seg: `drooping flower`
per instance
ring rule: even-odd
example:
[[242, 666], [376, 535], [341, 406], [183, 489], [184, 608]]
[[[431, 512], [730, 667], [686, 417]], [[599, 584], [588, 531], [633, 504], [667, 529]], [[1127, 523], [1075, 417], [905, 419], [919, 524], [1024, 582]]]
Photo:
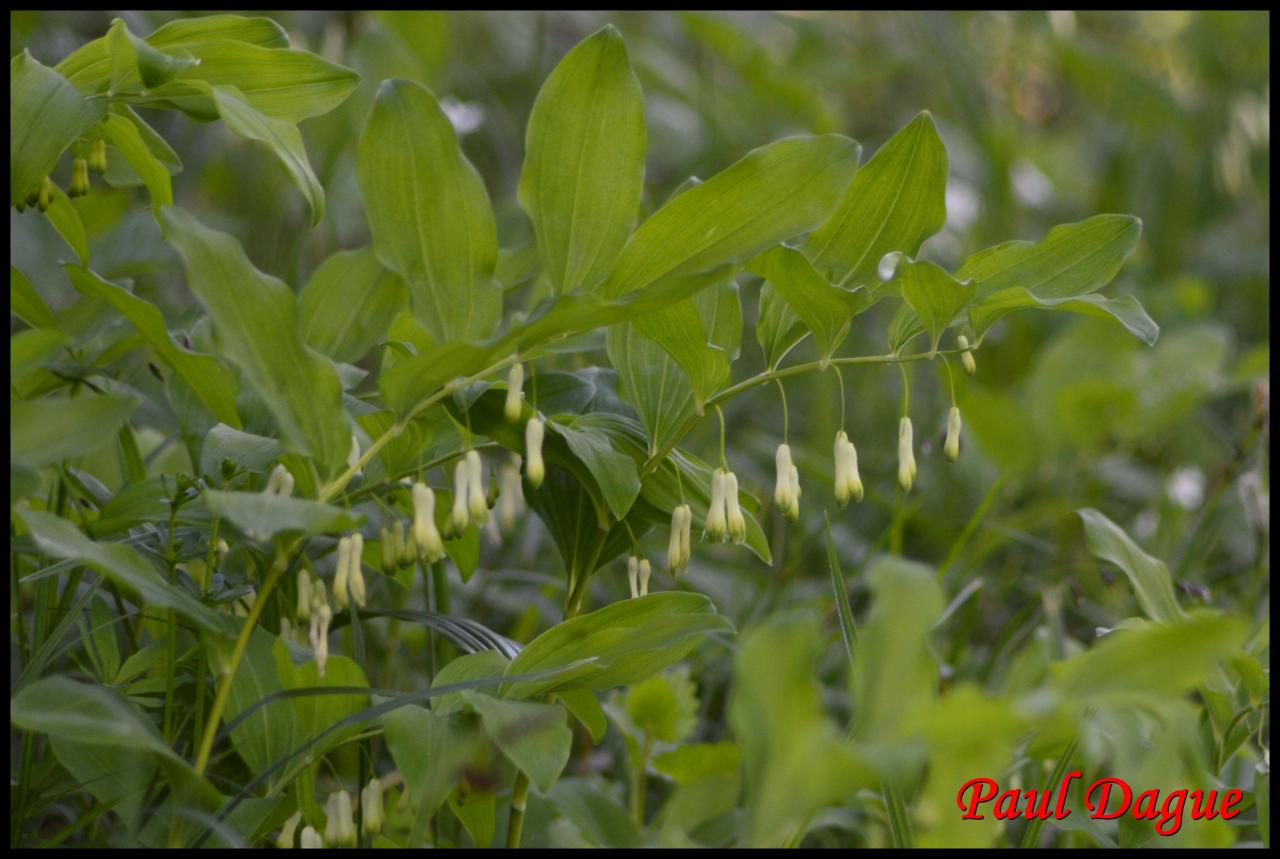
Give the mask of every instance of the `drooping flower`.
[[960, 446], [961, 418], [959, 408], [954, 405], [949, 411], [944, 448], [945, 454], [949, 460], [954, 461], [958, 458]]
[[957, 340], [960, 349], [964, 350], [961, 355], [961, 363], [966, 373], [971, 376], [975, 375], [976, 371], [976, 360], [970, 347], [970, 343], [968, 339], [965, 335], [958, 335]]
[[738, 494], [738, 481], [735, 474], [729, 470], [726, 474], [724, 481], [724, 501], [728, 536], [736, 543], [741, 543], [746, 538], [746, 522], [740, 506]]
[[641, 559], [638, 566], [639, 586], [639, 595], [644, 596], [648, 594], [648, 585], [651, 574], [651, 566], [648, 559]]
[[307, 849], [320, 849], [324, 848], [324, 843], [319, 833], [312, 826], [306, 826], [303, 830], [300, 836], [300, 848]]
[[325, 807], [326, 817], [325, 842], [330, 845], [352, 847], [356, 845], [356, 837], [352, 802], [350, 794], [340, 789], [337, 793], [330, 795]]
[[713, 473], [711, 480], [710, 497], [708, 511], [705, 518], [704, 527], [705, 534], [712, 540], [720, 540], [725, 535], [727, 528], [727, 517], [725, 501], [727, 472], [718, 467]]
[[635, 555], [628, 556], [627, 565], [628, 578], [631, 598], [635, 598], [639, 596], [638, 580], [639, 560]]
[[504, 407], [504, 417], [510, 423], [514, 423], [519, 419], [522, 409], [522, 389], [524, 373], [522, 364], [517, 362], [511, 366], [508, 376], [506, 397]]
[[299, 569], [297, 576], [297, 597], [296, 616], [301, 620], [308, 620], [311, 615], [313, 596], [313, 586], [311, 576], [307, 569]]
[[287, 470], [283, 464], [277, 464], [273, 470], [263, 491], [264, 494], [291, 497], [294, 486], [294, 479], [292, 474]]
[[686, 504], [682, 504], [673, 509], [672, 516], [671, 532], [668, 550], [668, 567], [673, 576], [687, 568], [691, 554], [691, 532], [692, 516], [690, 507]]
[[468, 510], [472, 524], [481, 525], [488, 521], [489, 514], [483, 477], [483, 465], [480, 455], [474, 449], [468, 451], [465, 457], [468, 467]]
[[776, 480], [774, 500], [780, 512], [790, 521], [797, 521], [799, 514], [800, 487], [797, 470], [792, 462], [789, 444], [783, 443], [778, 446], [775, 456], [776, 472]]
[[363, 535], [357, 531], [351, 536], [350, 553], [348, 559], [348, 580], [352, 599], [358, 607], [363, 608], [366, 604], [366, 584], [363, 572]]
[[514, 529], [517, 518], [523, 508], [523, 500], [522, 487], [520, 476], [521, 458], [519, 454], [513, 454], [512, 459], [502, 467], [500, 475], [501, 490], [499, 496], [499, 518], [502, 530], [509, 533]]
[[276, 840], [276, 847], [280, 849], [291, 849], [294, 845], [294, 840], [298, 825], [301, 821], [301, 812], [298, 811], [288, 818], [282, 827], [280, 834]]
[[898, 452], [899, 461], [898, 472], [898, 481], [904, 492], [910, 491], [916, 472], [916, 466], [913, 448], [913, 431], [911, 419], [905, 415], [900, 421]]
[[525, 432], [525, 477], [534, 488], [540, 487], [545, 477], [546, 472], [542, 454], [542, 445], [545, 432], [545, 424], [541, 416], [535, 416], [526, 423]]
[[333, 601], [339, 611], [346, 609], [349, 601], [350, 560], [352, 551], [352, 538], [343, 536], [338, 543], [337, 551], [336, 572], [333, 584]]
[[470, 469], [465, 458], [459, 459], [455, 467], [454, 484], [454, 497], [451, 514], [452, 523], [455, 533], [462, 533], [468, 525], [470, 520], [468, 500], [468, 493], [470, 486]]
[[834, 444], [835, 472], [835, 499], [842, 508], [851, 497], [860, 502], [864, 496], [864, 488], [859, 475], [856, 449], [843, 430], [838, 432]]
[[413, 541], [419, 555], [429, 563], [434, 563], [443, 558], [445, 553], [443, 541], [435, 522], [435, 497], [433, 491], [424, 483], [418, 482], [413, 485], [412, 491], [414, 510], [412, 530]]
[[375, 835], [381, 831], [383, 820], [383, 792], [381, 782], [374, 776], [361, 792], [360, 804], [362, 816], [362, 829], [365, 835], [370, 836]]

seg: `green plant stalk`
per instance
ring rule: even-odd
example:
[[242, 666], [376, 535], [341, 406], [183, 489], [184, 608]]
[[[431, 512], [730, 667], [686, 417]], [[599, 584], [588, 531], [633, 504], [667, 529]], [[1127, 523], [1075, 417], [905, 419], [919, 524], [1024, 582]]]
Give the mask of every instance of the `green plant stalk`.
[[630, 805], [632, 821], [638, 827], [642, 827], [644, 823], [645, 796], [645, 774], [652, 749], [652, 738], [646, 736], [638, 760], [633, 760], [632, 764], [630, 792]]
[[[1045, 791], [1051, 791], [1056, 785], [1060, 784], [1071, 759], [1074, 755], [1078, 745], [1078, 740], [1073, 740], [1067, 747], [1059, 759], [1045, 787]], [[1033, 849], [1038, 846], [1043, 825], [1043, 820], [1034, 816], [1029, 822], [1021, 842], [1021, 847], [1025, 849]]]
[[202, 776], [207, 767], [215, 736], [229, 697], [231, 685], [250, 638], [271, 593], [288, 566], [287, 560], [289, 552], [280, 552], [268, 575], [258, 596], [253, 605], [237, 638], [228, 663], [227, 671], [219, 687], [209, 715], [194, 767], [196, 774]]

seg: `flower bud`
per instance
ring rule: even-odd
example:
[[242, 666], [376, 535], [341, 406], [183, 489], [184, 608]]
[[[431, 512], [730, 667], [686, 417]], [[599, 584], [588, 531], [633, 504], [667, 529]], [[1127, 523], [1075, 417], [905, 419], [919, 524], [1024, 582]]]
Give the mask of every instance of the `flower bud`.
[[106, 143], [105, 139], [100, 138], [93, 141], [90, 155], [88, 161], [88, 168], [94, 172], [101, 174], [105, 173], [107, 169], [107, 158]]
[[534, 488], [540, 487], [545, 477], [545, 466], [542, 455], [542, 446], [545, 429], [545, 424], [541, 416], [535, 416], [526, 423], [525, 434], [526, 453], [525, 458], [525, 477]]
[[650, 562], [646, 559], [641, 559], [638, 566], [639, 584], [639, 592], [640, 596], [644, 596], [648, 594], [648, 585], [651, 574], [651, 567]]
[[215, 551], [219, 561], [224, 560], [231, 550], [225, 539], [218, 539], [215, 545]]
[[313, 599], [313, 587], [310, 573], [305, 569], [299, 569], [297, 576], [297, 597], [296, 616], [301, 620], [310, 619]]
[[691, 539], [692, 511], [687, 503], [680, 506], [681, 517], [679, 533], [680, 537], [681, 569], [686, 568], [691, 560]]
[[362, 812], [362, 829], [365, 835], [370, 836], [375, 835], [381, 831], [383, 820], [383, 795], [381, 782], [374, 776], [361, 792], [360, 805]]
[[673, 577], [686, 568], [690, 558], [690, 545], [691, 511], [688, 505], [681, 504], [672, 510], [671, 530], [667, 552], [668, 567]]
[[363, 608], [366, 604], [366, 584], [363, 574], [363, 535], [357, 531], [351, 536], [351, 547], [348, 561], [349, 569], [349, 583], [351, 591], [351, 596], [357, 606]]
[[847, 435], [842, 429], [836, 435], [833, 447], [834, 461], [834, 496], [838, 506], [843, 507], [848, 502], [850, 494], [848, 482], [847, 453]]
[[287, 497], [291, 496], [294, 484], [294, 479], [292, 475], [283, 464], [277, 464], [273, 470], [264, 489], [264, 494], [272, 494]]
[[89, 175], [87, 162], [82, 158], [74, 158], [72, 165], [72, 178], [68, 188], [68, 196], [74, 198], [86, 195], [89, 189]]
[[848, 440], [846, 447], [845, 463], [847, 471], [846, 480], [850, 495], [856, 502], [861, 502], [864, 497], [864, 488], [859, 473], [856, 449], [852, 442]]
[[775, 456], [777, 473], [774, 500], [780, 512], [790, 521], [797, 521], [799, 514], [800, 487], [797, 470], [792, 461], [789, 445], [784, 443], [779, 445]]
[[323, 602], [323, 583], [319, 583], [318, 592], [320, 599], [313, 604], [309, 637], [318, 671], [318, 676], [323, 678], [328, 655], [328, 636], [329, 628], [332, 618], [332, 611], [327, 602]]
[[451, 514], [452, 524], [455, 532], [459, 534], [465, 530], [469, 523], [468, 494], [470, 483], [470, 470], [467, 459], [459, 459], [455, 467], [454, 499]]
[[347, 607], [349, 600], [349, 588], [350, 560], [352, 548], [352, 538], [344, 537], [339, 540], [337, 551], [336, 573], [333, 583], [333, 591], [334, 603], [340, 611]]
[[312, 826], [307, 826], [303, 830], [300, 836], [300, 848], [307, 849], [322, 849], [324, 846], [323, 840], [317, 831]]
[[343, 789], [334, 794], [330, 794], [325, 810], [327, 820], [325, 834], [325, 842], [330, 845], [353, 847], [356, 843], [356, 839], [352, 801], [350, 795]]
[[916, 471], [916, 466], [913, 449], [913, 431], [910, 417], [904, 416], [900, 421], [898, 452], [899, 459], [898, 476], [899, 484], [905, 493], [911, 490]]
[[726, 472], [718, 467], [713, 473], [711, 481], [710, 500], [704, 523], [705, 534], [713, 540], [720, 540], [725, 535], [727, 528], [727, 522], [725, 498], [726, 492]]
[[40, 212], [46, 212], [52, 203], [53, 200], [55, 185], [47, 175], [42, 181], [38, 192], [36, 204]]
[[959, 408], [954, 406], [949, 410], [946, 435], [944, 443], [944, 453], [950, 461], [954, 461], [958, 458], [960, 446], [961, 418]]
[[[359, 463], [361, 452], [358, 437], [353, 433], [351, 441], [351, 447], [347, 458], [346, 463], [349, 468], [355, 467]], [[363, 474], [363, 470], [359, 469], [355, 471], [355, 475], [359, 476]]]
[[639, 597], [638, 582], [639, 559], [634, 555], [630, 555], [627, 561], [627, 568], [630, 591], [630, 596], [633, 598]]
[[510, 367], [507, 384], [507, 391], [504, 409], [504, 416], [508, 422], [513, 423], [519, 419], [522, 409], [522, 389], [524, 373], [522, 364], [516, 363]]
[[741, 543], [746, 538], [746, 522], [739, 503], [738, 490], [738, 481], [735, 474], [731, 471], [726, 473], [725, 480], [725, 500], [726, 522], [729, 537], [736, 543]]
[[[397, 565], [402, 566], [409, 566], [414, 562], [418, 554], [416, 543], [411, 537], [406, 535], [405, 525], [402, 521], [398, 520], [393, 523], [392, 533], [397, 555]], [[434, 526], [434, 515], [431, 522]]]
[[961, 355], [961, 363], [966, 373], [971, 376], [975, 375], [976, 371], [976, 361], [970, 347], [970, 343], [968, 339], [965, 335], [958, 335], [957, 340], [960, 349], [964, 350]]
[[275, 843], [277, 848], [282, 849], [291, 849], [294, 845], [294, 840], [297, 827], [301, 820], [301, 812], [299, 811], [288, 818], [282, 827], [281, 832]]
[[471, 523], [481, 525], [488, 521], [489, 515], [483, 478], [483, 464], [480, 456], [476, 450], [469, 450], [465, 458], [468, 465], [468, 506]]
[[424, 483], [419, 482], [414, 484], [412, 491], [414, 507], [414, 516], [412, 530], [413, 541], [419, 556], [429, 563], [439, 561], [445, 554], [442, 538], [435, 524], [435, 499], [433, 491]]

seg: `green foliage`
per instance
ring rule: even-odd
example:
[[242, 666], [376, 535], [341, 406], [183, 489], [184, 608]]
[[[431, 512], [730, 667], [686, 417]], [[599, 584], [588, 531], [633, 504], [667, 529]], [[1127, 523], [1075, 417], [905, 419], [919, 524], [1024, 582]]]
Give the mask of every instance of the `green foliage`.
[[[1269, 338], [1267, 18], [1251, 13], [474, 13], [293, 11], [263, 16], [15, 12], [11, 16], [11, 846], [144, 846], [577, 847], [1245, 846], [1269, 842]], [[1038, 791], [1076, 770], [1150, 789], [1242, 791], [1240, 816], [1190, 820], [1168, 836], [1150, 819], [1093, 820], [1077, 783], [1066, 819], [961, 818], [956, 793], [972, 777]]]

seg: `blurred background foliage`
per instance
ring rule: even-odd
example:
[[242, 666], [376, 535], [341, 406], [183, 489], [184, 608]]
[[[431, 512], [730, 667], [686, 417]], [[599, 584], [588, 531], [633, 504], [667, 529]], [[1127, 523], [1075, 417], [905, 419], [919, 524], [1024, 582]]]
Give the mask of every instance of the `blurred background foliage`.
[[[1107, 322], [1025, 313], [996, 325], [977, 354], [977, 377], [956, 377], [967, 446], [957, 465], [945, 464], [940, 445], [949, 401], [942, 367], [916, 367], [910, 389], [921, 459], [916, 491], [902, 499], [892, 480], [901, 377], [893, 367], [848, 371], [849, 431], [861, 454], [867, 500], [831, 516], [856, 613], [866, 606], [865, 563], [887, 549], [941, 569], [946, 595], [966, 594], [937, 639], [945, 676], [1001, 689], [1016, 655], [1037, 638], [1085, 641], [1133, 612], [1131, 590], [1087, 551], [1076, 508], [1101, 509], [1169, 566], [1187, 604], [1208, 603], [1261, 620], [1269, 610], [1269, 14], [1228, 12], [876, 13], [270, 12], [295, 43], [360, 71], [363, 83], [340, 109], [302, 125], [307, 150], [329, 197], [325, 220], [308, 232], [305, 206], [274, 159], [223, 131], [171, 113], [147, 115], [186, 163], [174, 186], [176, 204], [241, 240], [256, 265], [298, 287], [329, 254], [369, 242], [355, 171], [357, 139], [380, 80], [396, 76], [425, 82], [442, 98], [494, 201], [505, 262], [515, 271], [531, 231], [515, 200], [527, 116], [545, 75], [572, 45], [608, 22], [619, 27], [644, 89], [648, 123], [647, 212], [691, 175], [707, 177], [755, 147], [789, 134], [839, 131], [863, 143], [863, 160], [919, 110], [931, 110], [951, 157], [947, 228], [925, 244], [922, 255], [954, 269], [972, 251], [1009, 238], [1036, 239], [1051, 226], [1102, 212], [1133, 213], [1144, 221], [1143, 239], [1113, 289], [1136, 294], [1163, 331], [1150, 349]], [[821, 613], [828, 644], [838, 638], [819, 510], [830, 505], [830, 451], [840, 412], [834, 375], [789, 380], [791, 436], [806, 493], [799, 525], [766, 518], [775, 560], [772, 570], [738, 549], [702, 547], [682, 585], [707, 593], [740, 629], [789, 606]], [[560, 617], [561, 563], [542, 527], [530, 516], [515, 540], [485, 542], [478, 573], [456, 596], [455, 608], [521, 641]], [[175, 256], [133, 192], [104, 190], [79, 201], [98, 273], [128, 279], [180, 330], [198, 317]], [[729, 459], [747, 490], [770, 501], [773, 451], [783, 433], [776, 389], [763, 388], [727, 403]], [[11, 55], [24, 47], [50, 65], [122, 16], [134, 32], [149, 33], [172, 13], [11, 13]], [[75, 297], [58, 262], [69, 252], [44, 219], [11, 215], [12, 261], [62, 307]], [[696, 737], [715, 741], [725, 733], [730, 662], [718, 644], [700, 649], [693, 668], [703, 708]], [[888, 308], [859, 316], [841, 354], [883, 353]], [[828, 707], [848, 710], [841, 649], [827, 646], [819, 663]], [[588, 603], [597, 606], [626, 595], [622, 564], [596, 577]], [[558, 358], [567, 369], [603, 361], [602, 334]], [[748, 332], [734, 378], [761, 370], [761, 352]], [[717, 429], [708, 419], [687, 446], [710, 457]], [[748, 325], [755, 316], [758, 280], [739, 278]], [[653, 535], [644, 548], [658, 558], [662, 536]], [[817, 357], [807, 341], [791, 361]], [[124, 371], [144, 386], [145, 364]], [[659, 572], [655, 588], [674, 586]]]

